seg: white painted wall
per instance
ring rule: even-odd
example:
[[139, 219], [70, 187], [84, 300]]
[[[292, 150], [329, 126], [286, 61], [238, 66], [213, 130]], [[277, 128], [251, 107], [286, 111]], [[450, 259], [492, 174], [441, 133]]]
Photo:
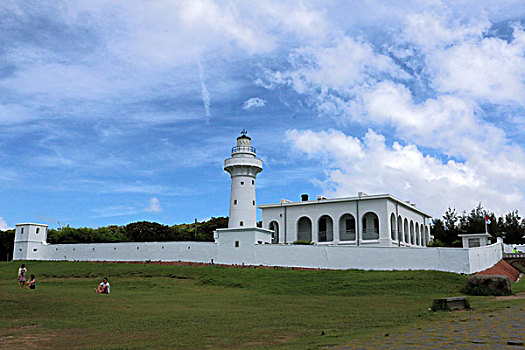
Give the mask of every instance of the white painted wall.
[[[271, 231], [259, 228], [218, 229], [215, 234], [216, 242], [138, 242], [52, 245], [45, 242], [45, 232], [36, 233], [36, 229], [44, 227], [30, 224], [18, 225], [15, 237], [14, 255], [16, 260], [113, 261], [176, 261], [238, 265], [254, 265], [334, 269], [393, 270], [434, 270], [468, 274], [484, 270], [492, 266], [502, 259], [503, 247], [501, 240], [495, 244], [470, 249], [462, 248], [387, 247], [332, 245], [295, 245], [271, 244]], [[20, 232], [23, 226], [24, 233]]]
[[491, 267], [503, 258], [503, 254], [504, 246], [501, 244], [496, 243], [496, 244], [489, 245], [478, 247], [468, 249], [470, 269], [471, 273], [479, 272]]
[[31, 260], [98, 261], [180, 261], [210, 263], [212, 259], [217, 256], [217, 244], [210, 242], [139, 242], [135, 243], [129, 242], [124, 242], [120, 243], [104, 243], [82, 244], [34, 244], [30, 247], [38, 250], [36, 251], [29, 249], [26, 260]]

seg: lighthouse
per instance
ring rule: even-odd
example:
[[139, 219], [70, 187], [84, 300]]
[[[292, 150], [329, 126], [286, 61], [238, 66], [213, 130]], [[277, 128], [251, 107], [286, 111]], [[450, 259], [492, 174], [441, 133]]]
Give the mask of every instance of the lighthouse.
[[224, 170], [230, 174], [231, 178], [231, 191], [228, 228], [251, 227], [256, 227], [256, 205], [255, 182], [256, 175], [263, 170], [262, 165], [262, 161], [256, 157], [256, 152], [255, 148], [251, 146], [251, 138], [247, 136], [247, 132], [243, 130], [237, 140], [237, 145], [231, 149], [231, 157], [225, 160], [224, 166]]

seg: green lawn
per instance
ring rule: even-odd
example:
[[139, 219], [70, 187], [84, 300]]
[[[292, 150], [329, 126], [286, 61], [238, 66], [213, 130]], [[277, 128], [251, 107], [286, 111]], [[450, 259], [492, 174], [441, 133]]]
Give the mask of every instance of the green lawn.
[[[268, 349], [279, 348], [314, 349], [329, 345], [339, 345], [354, 337], [364, 337], [401, 328], [420, 327], [425, 322], [444, 317], [453, 317], [451, 313], [432, 313], [427, 310], [433, 298], [461, 295], [459, 291], [464, 285], [466, 277], [449, 273], [416, 271], [398, 272], [328, 271], [303, 271], [284, 269], [264, 269], [138, 264], [50, 262], [26, 262], [29, 274], [37, 275], [38, 287], [33, 291], [19, 288], [15, 279], [19, 262], [0, 263], [0, 307], [2, 318], [0, 325], [0, 345], [13, 348], [30, 347], [61, 349], [70, 348], [165, 348], [198, 349], [243, 348]], [[94, 294], [94, 289], [103, 276], [108, 276], [112, 287], [110, 296]], [[474, 298], [473, 307], [488, 308], [487, 298]]]

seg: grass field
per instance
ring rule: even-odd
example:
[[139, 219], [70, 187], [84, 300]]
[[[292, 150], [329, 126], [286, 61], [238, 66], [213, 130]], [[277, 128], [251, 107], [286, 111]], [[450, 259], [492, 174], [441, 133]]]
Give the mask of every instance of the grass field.
[[[280, 348], [293, 349], [315, 349], [328, 345], [339, 345], [352, 338], [369, 336], [401, 328], [413, 328], [438, 318], [453, 317], [451, 313], [432, 313], [427, 310], [433, 298], [459, 295], [467, 277], [448, 273], [416, 271], [398, 272], [326, 271], [303, 271], [283, 269], [228, 268], [213, 266], [183, 266], [171, 265], [59, 262], [26, 262], [29, 274], [36, 274], [38, 283], [37, 290], [20, 289], [15, 278], [19, 263], [0, 263], [0, 307], [2, 318], [0, 325], [0, 347], [13, 348], [51, 348], [55, 349], [78, 348], [155, 348], [200, 349], [243, 348], [266, 349]], [[94, 289], [104, 275], [110, 277], [111, 295], [94, 294]], [[473, 298], [473, 307], [485, 308], [494, 307], [482, 298]]]

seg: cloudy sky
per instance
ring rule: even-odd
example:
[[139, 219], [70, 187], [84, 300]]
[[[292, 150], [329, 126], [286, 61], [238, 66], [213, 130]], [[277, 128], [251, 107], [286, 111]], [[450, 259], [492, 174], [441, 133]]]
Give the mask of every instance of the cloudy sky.
[[525, 1], [270, 1], [2, 1], [0, 5], [0, 230], [22, 222], [94, 227], [143, 220], [172, 224], [228, 214], [230, 179], [221, 167], [241, 130], [246, 128], [266, 169], [257, 178], [257, 203], [276, 203], [281, 198], [298, 200], [301, 194], [351, 197], [361, 190], [370, 194], [389, 193], [412, 202], [438, 218], [448, 206], [468, 211], [478, 203], [497, 213], [525, 209]]

